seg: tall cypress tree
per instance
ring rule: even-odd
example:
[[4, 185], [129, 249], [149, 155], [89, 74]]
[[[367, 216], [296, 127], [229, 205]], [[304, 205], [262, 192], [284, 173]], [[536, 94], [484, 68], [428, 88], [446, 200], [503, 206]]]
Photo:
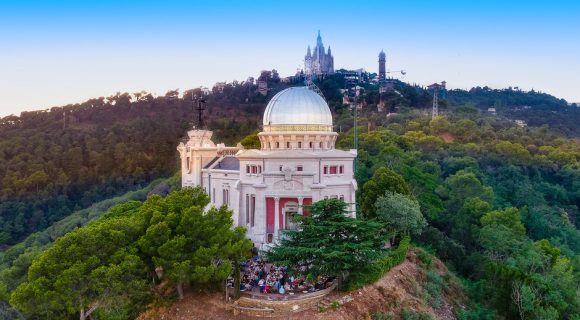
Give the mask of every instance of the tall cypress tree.
[[350, 272], [365, 265], [374, 260], [380, 255], [380, 246], [383, 240], [380, 231], [380, 224], [373, 221], [363, 220], [350, 217], [347, 211], [347, 204], [340, 200], [332, 199], [319, 201], [308, 208], [311, 215], [307, 216], [297, 216], [296, 219], [300, 226], [299, 230], [286, 230], [279, 244], [266, 253], [267, 259], [278, 264], [288, 266], [292, 271], [297, 272], [302, 268], [301, 272], [305, 271], [307, 275], [314, 276], [320, 275], [337, 276], [342, 283]]

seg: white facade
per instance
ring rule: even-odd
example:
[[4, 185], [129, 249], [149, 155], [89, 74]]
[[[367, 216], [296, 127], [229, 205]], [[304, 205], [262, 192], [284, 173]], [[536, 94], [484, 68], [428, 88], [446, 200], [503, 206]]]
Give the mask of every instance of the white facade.
[[334, 149], [337, 133], [332, 131], [332, 117], [327, 104], [319, 95], [305, 87], [293, 87], [278, 93], [269, 103], [264, 114], [263, 131], [258, 135], [261, 142], [261, 150], [246, 150], [241, 147], [227, 147], [211, 142], [211, 131], [193, 130], [188, 133], [189, 141], [178, 146], [182, 162], [182, 186], [202, 186], [210, 196], [212, 204], [216, 206], [227, 205], [234, 211], [234, 221], [236, 225], [245, 226], [248, 231], [248, 236], [258, 248], [265, 248], [276, 241], [281, 230], [295, 227], [291, 216], [298, 214], [308, 214], [307, 205], [329, 197], [342, 199], [350, 205], [351, 215], [355, 215], [355, 192], [357, 188], [353, 168], [356, 150], [345, 151]]

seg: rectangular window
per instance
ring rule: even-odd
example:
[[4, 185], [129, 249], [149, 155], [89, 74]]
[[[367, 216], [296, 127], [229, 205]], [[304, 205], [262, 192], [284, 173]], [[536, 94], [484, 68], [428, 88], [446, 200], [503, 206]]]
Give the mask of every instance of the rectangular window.
[[303, 171], [303, 166], [301, 165], [297, 165], [296, 170], [297, 171]]
[[329, 173], [332, 174], [337, 174], [337, 166], [330, 166], [330, 168]]
[[258, 165], [258, 173], [262, 173], [262, 166], [260, 165]]
[[246, 173], [250, 173], [250, 165], [246, 165]]
[[323, 171], [324, 174], [328, 174], [328, 166], [324, 166]]
[[298, 142], [298, 147], [299, 149], [302, 148], [302, 142]]
[[251, 168], [251, 172], [252, 174], [256, 174], [257, 172], [257, 167], [256, 165], [252, 165]]
[[248, 224], [250, 220], [250, 198], [249, 194], [246, 194], [246, 216], [245, 223]]
[[281, 164], [279, 167], [279, 171], [283, 171], [283, 167]]
[[339, 173], [342, 174], [344, 173], [344, 165], [340, 165], [339, 168]]
[[342, 201], [344, 201], [344, 195], [340, 195], [339, 199]]
[[255, 224], [255, 215], [256, 203], [256, 199], [255, 195], [252, 195], [251, 198], [251, 226], [253, 227]]
[[222, 198], [222, 204], [228, 205], [229, 207], [229, 190], [227, 189], [223, 189]]
[[286, 148], [289, 149], [290, 149], [290, 142], [287, 142], [286, 144]]

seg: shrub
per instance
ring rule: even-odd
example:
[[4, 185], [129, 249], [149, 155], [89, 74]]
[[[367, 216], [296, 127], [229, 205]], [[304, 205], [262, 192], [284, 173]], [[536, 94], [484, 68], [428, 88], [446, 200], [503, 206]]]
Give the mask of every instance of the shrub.
[[346, 291], [354, 290], [368, 284], [373, 283], [380, 279], [385, 273], [389, 271], [395, 266], [401, 263], [405, 260], [410, 244], [410, 239], [407, 237], [402, 240], [397, 248], [391, 252], [378, 259], [376, 262], [367, 264], [367, 266], [356, 271], [350, 276], [348, 281], [345, 286]]
[[401, 313], [401, 318], [404, 320], [431, 320], [433, 319], [431, 315], [430, 314], [418, 311], [404, 309]]

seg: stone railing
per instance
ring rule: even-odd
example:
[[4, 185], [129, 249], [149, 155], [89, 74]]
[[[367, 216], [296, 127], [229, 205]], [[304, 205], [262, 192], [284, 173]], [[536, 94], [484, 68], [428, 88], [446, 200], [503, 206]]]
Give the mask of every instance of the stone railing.
[[305, 310], [316, 306], [320, 301], [337, 287], [336, 280], [330, 287], [322, 290], [302, 294], [302, 293], [293, 295], [263, 294], [247, 292], [242, 292], [242, 297], [233, 303], [234, 314], [242, 313], [253, 316], [270, 317], [275, 317], [286, 314]]

